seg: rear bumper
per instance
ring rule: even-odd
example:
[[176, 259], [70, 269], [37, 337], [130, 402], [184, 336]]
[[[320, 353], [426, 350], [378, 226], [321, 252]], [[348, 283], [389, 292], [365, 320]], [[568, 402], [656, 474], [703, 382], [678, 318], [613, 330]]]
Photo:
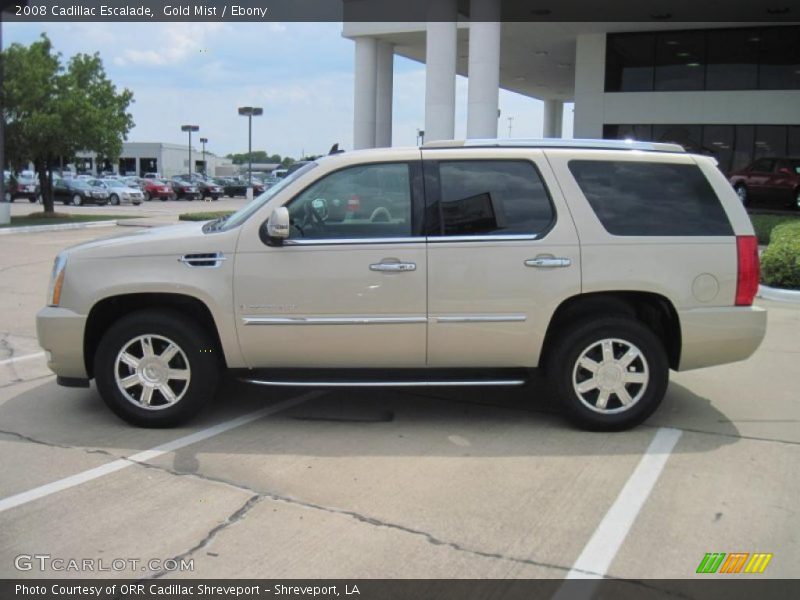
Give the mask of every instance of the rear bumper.
[[682, 371], [723, 364], [744, 360], [752, 355], [760, 345], [766, 333], [767, 311], [758, 307], [718, 307], [716, 308], [704, 308], [679, 311], [682, 339], [681, 357], [678, 370]]
[[45, 307], [37, 314], [36, 321], [37, 336], [40, 345], [46, 353], [48, 367], [59, 377], [67, 379], [84, 379], [88, 377], [85, 366], [83, 352], [83, 345], [86, 316], [77, 314], [65, 308], [53, 307]]

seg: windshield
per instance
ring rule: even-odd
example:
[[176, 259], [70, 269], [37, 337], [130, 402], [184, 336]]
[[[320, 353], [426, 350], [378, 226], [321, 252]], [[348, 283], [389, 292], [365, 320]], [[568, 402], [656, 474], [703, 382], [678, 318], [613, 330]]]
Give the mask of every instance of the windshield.
[[282, 190], [290, 184], [303, 176], [317, 166], [317, 162], [310, 162], [268, 189], [239, 210], [230, 215], [208, 223], [204, 227], [204, 231], [228, 230], [236, 227], [243, 223]]

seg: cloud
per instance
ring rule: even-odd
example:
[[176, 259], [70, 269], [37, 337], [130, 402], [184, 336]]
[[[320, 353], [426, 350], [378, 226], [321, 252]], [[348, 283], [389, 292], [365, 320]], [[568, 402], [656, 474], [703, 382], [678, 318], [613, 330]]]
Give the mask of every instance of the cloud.
[[[114, 63], [120, 66], [136, 65], [153, 66], [178, 65], [184, 62], [189, 58], [203, 53], [210, 39], [228, 28], [224, 23], [215, 22], [213, 23], [159, 23], [148, 26], [146, 35], [127, 42], [134, 47], [123, 47], [117, 50], [118, 54], [113, 59]], [[158, 48], [148, 48], [146, 43], [142, 44], [143, 40], [158, 40]]]

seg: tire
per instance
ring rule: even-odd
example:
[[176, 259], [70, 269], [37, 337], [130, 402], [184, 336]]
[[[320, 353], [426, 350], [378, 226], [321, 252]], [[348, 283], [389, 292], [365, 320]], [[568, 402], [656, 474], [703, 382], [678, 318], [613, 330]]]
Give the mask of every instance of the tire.
[[750, 199], [748, 190], [744, 184], [739, 184], [734, 188], [743, 206], [747, 207], [750, 203]]
[[81, 206], [83, 202], [83, 197], [79, 194], [75, 194], [72, 199], [72, 204], [76, 206]]
[[800, 211], [800, 188], [799, 188], [795, 190], [794, 195], [794, 202], [792, 208], [797, 211]]
[[113, 193], [110, 197], [110, 203], [115, 206], [117, 206], [120, 204], [120, 200], [118, 195]]
[[149, 202], [152, 200], [151, 196], [149, 192], [145, 192], [144, 195], [144, 197], [145, 201]]
[[212, 201], [216, 201], [221, 197], [218, 195], [212, 195], [211, 197]]
[[[549, 383], [568, 419], [580, 428], [595, 431], [616, 431], [632, 428], [647, 419], [660, 405], [667, 388], [669, 367], [665, 350], [661, 341], [648, 327], [632, 318], [620, 317], [604, 317], [580, 321], [559, 333], [558, 339], [549, 355], [546, 367]], [[637, 354], [627, 366], [622, 362], [629, 350], [638, 350]], [[599, 381], [585, 366], [603, 370]], [[627, 408], [614, 390], [627, 395], [630, 402]], [[630, 377], [632, 382], [620, 382], [620, 377]], [[596, 405], [603, 403], [603, 393], [606, 399], [605, 407]], [[613, 358], [605, 356], [609, 348]], [[586, 388], [579, 392], [580, 384]]]
[[[168, 309], [157, 310], [151, 309], [134, 312], [115, 322], [102, 337], [94, 358], [94, 373], [98, 390], [105, 403], [119, 417], [131, 424], [142, 427], [171, 427], [186, 422], [200, 412], [214, 396], [220, 373], [220, 364], [212, 337], [195, 321], [176, 311]], [[123, 352], [140, 364], [144, 357], [148, 338], [153, 357], [141, 372], [122, 358]], [[160, 359], [172, 344], [178, 348], [166, 362]], [[143, 405], [148, 389], [151, 403], [149, 409]], [[164, 377], [168, 372], [176, 374], [174, 378]], [[127, 379], [130, 384], [127, 388], [122, 382]], [[161, 391], [166, 386], [169, 391], [165, 394]]]
[[35, 196], [30, 196], [29, 198], [28, 196], [29, 203], [33, 204], [37, 202], [37, 197]]
[[163, 202], [165, 202], [169, 200], [169, 196], [163, 196], [159, 199]]

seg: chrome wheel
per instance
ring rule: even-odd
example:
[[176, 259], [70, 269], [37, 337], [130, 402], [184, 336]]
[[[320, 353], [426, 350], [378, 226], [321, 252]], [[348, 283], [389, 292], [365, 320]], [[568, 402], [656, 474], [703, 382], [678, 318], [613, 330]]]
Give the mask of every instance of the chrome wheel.
[[188, 359], [182, 349], [170, 339], [159, 335], [142, 335], [132, 339], [124, 345], [115, 360], [114, 373], [117, 386], [125, 398], [137, 407], [149, 410], [162, 410], [178, 403], [184, 396], [188, 390], [191, 378], [191, 372]]
[[572, 376], [573, 389], [578, 398], [586, 407], [598, 413], [611, 414], [627, 411], [641, 399], [647, 389], [650, 378], [648, 364], [641, 350], [631, 343], [621, 339], [609, 338], [594, 342], [583, 350], [576, 361]]
[[741, 186], [736, 187], [736, 192], [742, 204], [746, 206], [748, 199], [748, 193], [746, 187], [743, 185], [739, 185]]

